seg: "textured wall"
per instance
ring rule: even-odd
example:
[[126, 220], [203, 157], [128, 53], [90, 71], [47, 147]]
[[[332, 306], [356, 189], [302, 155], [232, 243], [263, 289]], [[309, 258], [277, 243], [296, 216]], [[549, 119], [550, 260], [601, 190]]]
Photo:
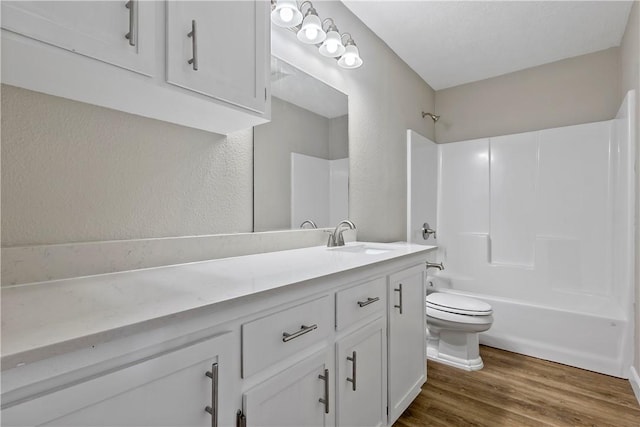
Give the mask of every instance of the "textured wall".
[[640, 116], [640, 71], [640, 2], [635, 1], [631, 11], [626, 30], [621, 44], [620, 67], [620, 99], [621, 101], [628, 90], [635, 89], [636, 93], [636, 182], [635, 254], [636, 258], [635, 285], [635, 314], [636, 318], [635, 327], [635, 357], [634, 364], [636, 371], [640, 374], [640, 218], [640, 197], [637, 193], [640, 189]]
[[2, 150], [1, 154], [2, 182], [2, 246], [208, 234], [252, 231], [252, 129], [227, 137], [16, 88], [2, 84]]
[[291, 228], [291, 152], [322, 158], [329, 159], [330, 120], [324, 117], [277, 98], [272, 98], [272, 121], [254, 128], [255, 175], [254, 184], [254, 231], [282, 230]]
[[349, 98], [349, 122], [350, 194], [349, 217], [358, 226], [358, 240], [390, 241], [405, 240], [406, 233], [406, 130], [410, 128], [429, 138], [434, 139], [433, 121], [421, 118], [421, 111], [434, 111], [434, 91], [385, 44], [348, 10], [340, 1], [323, 1], [315, 4], [318, 14], [322, 17], [332, 17], [341, 31], [351, 33], [357, 44], [365, 65], [354, 70], [341, 70], [334, 60], [322, 57], [315, 47], [299, 43], [291, 31], [275, 28], [272, 34], [272, 53], [347, 94]]
[[[105, 109], [2, 86], [2, 246], [16, 245], [252, 231], [252, 174], [251, 131], [242, 132], [229, 138]], [[366, 63], [358, 70], [341, 70], [334, 61], [318, 54], [317, 48], [299, 43], [292, 32], [274, 29], [286, 43], [273, 42], [274, 53], [349, 95], [350, 171], [350, 218], [356, 222], [362, 239], [389, 241], [405, 239], [406, 205], [406, 129], [411, 128], [433, 140], [433, 123], [420, 117], [421, 110], [432, 111], [434, 104], [434, 91], [339, 1], [322, 1], [315, 6], [322, 17], [333, 17], [341, 30], [351, 32]]]
[[527, 69], [480, 81], [436, 91], [436, 111], [441, 117], [436, 126], [436, 141], [440, 143], [503, 135], [612, 119], [620, 106], [619, 88], [619, 47], [601, 51]]

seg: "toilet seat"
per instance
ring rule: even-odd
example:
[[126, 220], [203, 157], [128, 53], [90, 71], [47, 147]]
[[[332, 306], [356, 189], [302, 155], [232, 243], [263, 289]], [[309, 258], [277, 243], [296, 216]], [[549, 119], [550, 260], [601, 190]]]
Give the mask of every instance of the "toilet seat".
[[492, 309], [490, 305], [482, 301], [476, 299], [448, 293], [434, 292], [427, 296], [426, 301], [426, 306], [428, 311], [441, 311], [458, 315], [475, 316], [488, 316], [492, 314]]
[[463, 325], [468, 325], [465, 327], [472, 327], [471, 325], [481, 326], [482, 325], [489, 325], [493, 323], [493, 317], [491, 314], [479, 316], [477, 315], [468, 315], [453, 313], [442, 310], [426, 307], [427, 324], [440, 324], [438, 321], [450, 322], [454, 324]]

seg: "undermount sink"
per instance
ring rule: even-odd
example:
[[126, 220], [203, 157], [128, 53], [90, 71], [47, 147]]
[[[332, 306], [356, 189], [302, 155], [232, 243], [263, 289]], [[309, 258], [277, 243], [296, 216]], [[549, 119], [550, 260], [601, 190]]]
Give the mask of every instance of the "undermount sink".
[[328, 250], [342, 252], [363, 254], [372, 255], [376, 255], [386, 253], [391, 251], [394, 249], [378, 246], [374, 246], [366, 244], [357, 244], [355, 245], [351, 245], [336, 247], [328, 248]]

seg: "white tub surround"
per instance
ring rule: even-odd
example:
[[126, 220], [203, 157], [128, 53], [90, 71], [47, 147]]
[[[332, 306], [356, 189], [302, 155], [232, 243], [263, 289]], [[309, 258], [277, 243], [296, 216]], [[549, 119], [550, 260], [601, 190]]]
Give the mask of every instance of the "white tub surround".
[[441, 279], [434, 287], [487, 301], [494, 309], [495, 322], [492, 328], [479, 337], [482, 343], [627, 379], [632, 358], [633, 326], [634, 217], [635, 195], [633, 160], [635, 156], [635, 92], [627, 94], [615, 120], [439, 145], [438, 230], [439, 261], [443, 261], [447, 270], [434, 274]]
[[[2, 288], [2, 381], [3, 419], [14, 424], [85, 424], [110, 407], [109, 425], [185, 423], [194, 425], [212, 421], [203, 407], [212, 405], [211, 382], [203, 372], [219, 369], [219, 425], [234, 424], [237, 410], [251, 414], [254, 423], [282, 423], [281, 414], [274, 418], [262, 409], [267, 395], [287, 403], [293, 398], [303, 420], [337, 419], [339, 424], [391, 425], [413, 400], [426, 380], [424, 286], [426, 253], [435, 248], [402, 243], [387, 244], [358, 242], [335, 248], [322, 246], [69, 279], [12, 286]], [[135, 409], [138, 389], [158, 396], [165, 418]], [[198, 404], [197, 410], [178, 405], [177, 387]], [[288, 386], [299, 381], [312, 388], [293, 396], [287, 395]], [[357, 353], [358, 387], [343, 379], [352, 376], [357, 366], [349, 360]], [[318, 393], [324, 393], [329, 406], [317, 405]], [[344, 400], [353, 398], [360, 403], [352, 407]]]

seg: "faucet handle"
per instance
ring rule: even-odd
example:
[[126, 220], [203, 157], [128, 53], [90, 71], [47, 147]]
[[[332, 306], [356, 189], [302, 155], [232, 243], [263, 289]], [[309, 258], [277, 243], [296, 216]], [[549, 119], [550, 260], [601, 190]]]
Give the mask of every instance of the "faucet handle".
[[433, 235], [434, 239], [436, 239], [436, 231], [432, 229], [431, 229], [429, 224], [425, 222], [423, 225], [422, 230], [422, 235], [424, 240], [426, 240], [431, 236], [429, 235]]

